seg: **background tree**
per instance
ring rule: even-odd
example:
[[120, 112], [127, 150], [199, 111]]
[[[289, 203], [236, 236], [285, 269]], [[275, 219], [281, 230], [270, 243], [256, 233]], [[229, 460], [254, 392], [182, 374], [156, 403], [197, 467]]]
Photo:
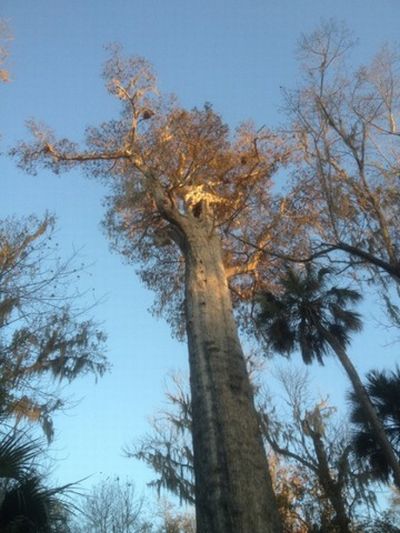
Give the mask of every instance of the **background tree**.
[[[83, 309], [77, 307], [80, 292], [71, 290], [71, 283], [79, 271], [73, 264], [73, 258], [63, 262], [57, 254], [57, 245], [51, 242], [54, 237], [54, 218], [46, 214], [42, 219], [32, 216], [21, 218], [11, 217], [0, 220], [0, 482], [0, 530], [5, 533], [69, 533], [68, 518], [73, 507], [68, 498], [71, 494], [72, 484], [51, 488], [38, 463], [44, 456], [41, 440], [32, 440], [29, 432], [19, 430], [20, 421], [39, 422], [49, 441], [53, 435], [52, 412], [64, 405], [57, 386], [51, 388], [51, 381], [69, 381], [89, 371], [101, 376], [107, 366], [103, 353], [105, 337], [92, 320], [82, 320]], [[8, 56], [8, 42], [11, 37], [7, 24], [0, 19], [0, 67], [2, 67]], [[8, 69], [0, 68], [0, 79], [3, 83], [9, 81]]]
[[192, 426], [192, 420], [190, 394], [187, 389], [187, 383], [181, 376], [171, 375], [172, 386], [166, 390], [167, 408], [151, 418], [151, 432], [144, 436], [134, 448], [129, 448], [125, 450], [127, 456], [136, 458], [146, 463], [157, 475], [156, 479], [150, 482], [148, 486], [155, 487], [159, 496], [162, 489], [166, 489], [179, 497], [181, 502], [186, 502], [193, 505], [195, 501], [192, 440], [191, 436]]
[[81, 320], [83, 309], [77, 306], [79, 293], [73, 291], [71, 282], [78, 272], [72, 260], [63, 261], [56, 255], [57, 245], [53, 244], [54, 232], [54, 220], [49, 215], [40, 220], [33, 216], [23, 219], [10, 218], [0, 221], [0, 393], [1, 399], [0, 416], [4, 421], [10, 417], [16, 422], [27, 420], [40, 423], [49, 439], [53, 433], [51, 413], [64, 405], [57, 386], [51, 387], [50, 377], [58, 381], [70, 381], [89, 371], [101, 376], [107, 367], [104, 351], [104, 335], [92, 320]]
[[[400, 463], [400, 368], [390, 372], [373, 370], [367, 374], [365, 387], [383, 425], [386, 433], [398, 460]], [[365, 460], [369, 467], [378, 479], [388, 482], [391, 474], [391, 466], [382, 450], [369, 421], [357, 396], [352, 392], [349, 396], [351, 404], [351, 420], [356, 427], [353, 437], [353, 444], [356, 452], [361, 459]]]
[[384, 288], [390, 280], [398, 284], [400, 279], [399, 205], [400, 193], [398, 184], [400, 135], [398, 128], [400, 106], [399, 55], [396, 49], [384, 45], [369, 65], [351, 69], [347, 63], [355, 42], [348, 29], [330, 20], [301, 39], [299, 45], [299, 55], [303, 70], [303, 85], [297, 90], [286, 92], [286, 103], [291, 119], [300, 159], [296, 168], [290, 204], [296, 214], [308, 213], [309, 217], [303, 221], [308, 229], [311, 257], [325, 254], [349, 267], [362, 279], [362, 272], [374, 283], [381, 282]]
[[76, 516], [75, 520], [76, 524], [72, 525], [72, 530], [77, 533], [79, 532], [102, 533], [144, 533], [152, 531], [151, 526], [144, 517], [144, 508], [143, 510], [144, 499], [137, 494], [133, 483], [128, 480], [123, 481], [116, 477], [102, 480], [91, 488], [89, 493], [81, 496], [77, 503], [80, 511]]
[[[300, 533], [315, 531], [354, 531], [365, 522], [365, 514], [369, 514], [369, 521], [380, 515], [375, 510], [375, 494], [368, 471], [361, 467], [351, 451], [350, 436], [335, 416], [335, 410], [325, 399], [317, 402], [310, 396], [305, 372], [293, 371], [279, 374], [278, 379], [283, 396], [283, 405], [275, 406], [268, 392], [259, 387], [257, 398], [257, 404], [261, 419], [265, 443], [270, 451], [269, 458], [274, 489], [283, 523], [284, 531]], [[155, 473], [155, 478], [149, 485], [155, 487], [158, 491], [167, 490], [178, 496], [182, 502], [194, 503], [193, 468], [190, 445], [190, 397], [181, 378], [174, 377], [172, 387], [167, 391], [168, 406], [152, 418], [152, 427], [149, 433], [126, 453], [130, 456], [145, 461]], [[339, 513], [339, 520], [335, 519]]]
[[260, 295], [257, 321], [259, 329], [268, 346], [273, 350], [284, 355], [289, 355], [298, 348], [304, 361], [307, 365], [316, 360], [323, 365], [323, 358], [331, 352], [337, 356], [349, 379], [374, 433], [391, 468], [396, 485], [400, 487], [400, 465], [386, 434], [384, 427], [367, 393], [355, 368], [346, 352], [346, 348], [350, 340], [350, 333], [361, 329], [361, 320], [359, 314], [348, 308], [348, 304], [353, 304], [359, 301], [361, 297], [359, 293], [349, 288], [343, 288], [335, 285], [329, 286], [327, 280], [331, 271], [325, 268], [316, 269], [308, 263], [303, 272], [288, 268], [286, 275], [281, 278], [281, 295], [275, 295], [268, 291]]
[[111, 533], [115, 532], [128, 533], [196, 533], [194, 513], [192, 509], [184, 511], [179, 509], [164, 497], [158, 498], [156, 502], [152, 502], [148, 499], [138, 495], [133, 483], [127, 479], [122, 481], [117, 477], [108, 477], [91, 487], [86, 494], [81, 492], [75, 500], [75, 514], [68, 519], [69, 533]]
[[[20, 165], [33, 172], [40, 164], [57, 172], [76, 166], [84, 168], [90, 175], [104, 179], [111, 188], [106, 226], [114, 239], [114, 245], [129, 259], [141, 264], [140, 274], [147, 285], [158, 290], [160, 307], [165, 307], [170, 320], [186, 326], [190, 361], [197, 519], [198, 532], [251, 531], [279, 531], [280, 527], [253, 400], [251, 388], [233, 314], [230, 286], [238, 297], [247, 298], [252, 294], [255, 282], [269, 279], [255, 275], [262, 255], [245, 244], [249, 236], [258, 243], [270, 241], [277, 232], [279, 209], [270, 194], [272, 174], [288, 159], [289, 149], [280, 138], [266, 130], [257, 130], [250, 124], [241, 126], [234, 137], [210, 106], [189, 111], [166, 99], [158, 97], [154, 76], [148, 64], [141, 58], [123, 60], [117, 51], [107, 63], [104, 73], [109, 91], [122, 102], [121, 118], [87, 130], [86, 148], [82, 149], [65, 139], [57, 141], [51, 132], [32, 123], [30, 128], [35, 138], [31, 144], [21, 143], [12, 153], [18, 157]], [[269, 260], [269, 270], [273, 271], [276, 265]]]
[[[291, 369], [277, 374], [278, 383], [283, 392], [284, 403], [278, 407], [271, 399], [267, 389], [260, 397], [260, 412], [262, 417], [265, 438], [272, 450], [276, 453], [288, 470], [292, 469], [298, 486], [297, 492], [289, 502], [288, 510], [300, 532], [305, 527], [304, 531], [320, 530], [325, 532], [336, 531], [345, 532], [356, 531], [366, 511], [375, 515], [375, 506], [376, 498], [368, 470], [362, 468], [352, 452], [350, 435], [343, 422], [338, 419], [335, 408], [330, 405], [327, 398], [316, 401], [310, 394], [308, 376], [305, 371]], [[283, 478], [286, 484], [290, 480]], [[290, 485], [284, 493], [290, 491]]]
[[156, 528], [157, 533], [196, 533], [196, 526], [194, 513], [189, 511], [181, 512], [183, 511], [177, 511], [171, 503], [164, 499], [160, 499], [158, 504], [159, 508], [158, 514], [161, 519], [161, 525]]

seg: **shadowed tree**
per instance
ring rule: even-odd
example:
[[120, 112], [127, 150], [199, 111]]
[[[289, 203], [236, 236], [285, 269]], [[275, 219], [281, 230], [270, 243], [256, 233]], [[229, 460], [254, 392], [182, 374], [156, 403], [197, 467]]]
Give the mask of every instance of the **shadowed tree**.
[[400, 487], [400, 465], [386, 434], [382, 423], [365, 389], [355, 368], [346, 352], [346, 348], [350, 340], [350, 333], [361, 330], [361, 320], [359, 314], [349, 309], [347, 305], [357, 303], [361, 298], [359, 293], [351, 289], [328, 285], [328, 277], [331, 271], [325, 268], [316, 269], [310, 264], [302, 271], [288, 269], [286, 275], [281, 278], [281, 294], [277, 295], [267, 292], [260, 296], [257, 321], [259, 329], [268, 346], [274, 351], [287, 355], [298, 349], [305, 363], [309, 364], [316, 360], [323, 365], [324, 356], [334, 353], [340, 361], [352, 384], [355, 393], [387, 460], [391, 467], [396, 484]]
[[[231, 288], [236, 299], [249, 299], [260, 282], [269, 278], [267, 274], [262, 278], [256, 273], [264, 254], [245, 245], [248, 240], [261, 245], [282, 234], [277, 227], [280, 217], [279, 205], [270, 194], [271, 176], [288, 158], [289, 147], [279, 138], [265, 129], [257, 130], [250, 124], [242, 125], [233, 136], [218, 114], [208, 105], [201, 109], [184, 110], [176, 102], [159, 96], [154, 75], [147, 62], [140, 58], [122, 59], [117, 49], [106, 64], [104, 74], [109, 92], [121, 101], [122, 111], [119, 118], [86, 130], [86, 147], [82, 148], [66, 139], [58, 140], [47, 129], [32, 123], [33, 142], [20, 144], [12, 153], [17, 156], [22, 167], [33, 172], [40, 166], [59, 172], [75, 167], [82, 168], [90, 175], [104, 180], [111, 189], [106, 227], [112, 237], [114, 247], [140, 266], [139, 274], [147, 285], [157, 291], [159, 299], [155, 310], [164, 312], [179, 334], [186, 330], [189, 353], [192, 406], [197, 525], [199, 533], [266, 532], [281, 531], [258, 422], [232, 306]], [[270, 261], [264, 266], [271, 274], [276, 267], [276, 262]]]
[[[373, 405], [376, 410], [399, 462], [400, 462], [400, 370], [398, 367], [395, 371], [389, 372], [374, 370], [367, 374], [365, 387]], [[392, 468], [376, 436], [370, 421], [363, 408], [356, 394], [352, 393], [349, 396], [351, 404], [351, 420], [354, 424], [356, 429], [353, 436], [353, 445], [359, 457], [367, 462], [375, 476], [379, 479], [388, 482], [392, 472]]]
[[46, 487], [43, 478], [33, 466], [41, 452], [38, 442], [28, 441], [24, 435], [16, 433], [12, 433], [1, 437], [0, 444], [0, 530], [4, 533], [59, 533], [63, 532], [70, 506], [62, 496], [71, 485], [63, 487], [51, 488]]
[[40, 220], [33, 216], [19, 219], [12, 217], [0, 221], [0, 417], [4, 420], [11, 417], [17, 422], [24, 420], [41, 423], [49, 441], [54, 433], [50, 414], [64, 405], [57, 386], [52, 387], [52, 382], [70, 381], [88, 372], [100, 375], [108, 368], [103, 354], [105, 337], [93, 321], [82, 319], [83, 309], [78, 306], [79, 293], [73, 290], [73, 281], [78, 272], [71, 261], [62, 261], [57, 254], [57, 246], [53, 244], [54, 230], [54, 218], [47, 216]]

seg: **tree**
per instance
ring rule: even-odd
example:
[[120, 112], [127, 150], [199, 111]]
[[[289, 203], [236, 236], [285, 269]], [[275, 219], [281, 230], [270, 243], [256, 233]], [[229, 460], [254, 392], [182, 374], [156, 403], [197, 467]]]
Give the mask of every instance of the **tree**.
[[[390, 372], [372, 370], [367, 374], [365, 387], [370, 399], [376, 410], [399, 462], [400, 460], [400, 368]], [[357, 396], [352, 392], [349, 397], [351, 404], [351, 419], [356, 429], [352, 439], [355, 450], [359, 457], [367, 462], [372, 471], [378, 479], [388, 482], [392, 468], [386, 457], [369, 421]]]
[[[93, 320], [80, 318], [85, 315], [85, 309], [79, 306], [80, 294], [77, 288], [73, 289], [73, 281], [79, 274], [84, 265], [79, 268], [75, 266], [73, 257], [63, 261], [58, 254], [58, 243], [53, 244], [55, 233], [55, 218], [47, 213], [41, 219], [35, 216], [0, 218], [0, 420], [3, 424], [10, 416], [16, 424], [23, 420], [40, 423], [48, 439], [53, 438], [52, 412], [64, 406], [56, 387], [51, 390], [49, 376], [55, 381], [71, 380], [90, 371], [97, 376], [103, 374], [108, 366], [104, 354], [106, 337]], [[7, 42], [11, 37], [7, 24], [0, 18], [0, 67], [8, 56]], [[0, 69], [0, 81], [9, 81], [8, 71]]]
[[159, 512], [157, 513], [161, 519], [161, 525], [156, 529], [156, 533], [196, 533], [196, 525], [194, 515], [194, 513], [189, 511], [186, 512], [176, 511], [171, 503], [164, 499], [159, 500]]
[[143, 518], [143, 499], [137, 495], [134, 485], [129, 480], [123, 481], [116, 477], [102, 480], [96, 485], [91, 488], [90, 493], [81, 497], [81, 503], [77, 502], [80, 510], [77, 516], [78, 525], [72, 527], [74, 531], [84, 532], [89, 531], [92, 533], [145, 533], [151, 531], [150, 526]]
[[299, 157], [295, 172], [292, 194], [287, 203], [298, 217], [307, 212], [307, 219], [302, 218], [310, 240], [312, 257], [329, 254], [332, 260], [339, 261], [359, 274], [367, 272], [368, 278], [375, 283], [379, 280], [385, 285], [391, 280], [398, 284], [400, 280], [400, 259], [399, 222], [400, 190], [398, 185], [399, 167], [399, 135], [398, 126], [400, 106], [399, 52], [385, 45], [369, 65], [351, 69], [346, 64], [355, 42], [348, 29], [332, 21], [324, 23], [309, 35], [303, 36], [299, 44], [299, 56], [303, 65], [304, 83], [298, 90], [286, 91], [286, 104], [292, 123], [291, 129], [296, 139]]
[[288, 355], [298, 348], [305, 363], [309, 364], [315, 360], [322, 364], [325, 356], [332, 352], [336, 355], [348, 376], [359, 401], [387, 460], [391, 467], [396, 485], [400, 487], [400, 465], [386, 434], [382, 423], [365, 389], [355, 368], [346, 352], [346, 348], [350, 340], [350, 332], [361, 330], [361, 320], [359, 315], [348, 308], [348, 304], [353, 304], [360, 300], [360, 294], [351, 289], [327, 285], [327, 278], [331, 271], [325, 268], [316, 269], [308, 263], [303, 273], [289, 268], [285, 276], [281, 278], [281, 294], [277, 296], [268, 291], [259, 297], [258, 325], [268, 345], [276, 352]]
[[[335, 421], [335, 409], [324, 400], [317, 402], [309, 397], [307, 378], [305, 372], [293, 371], [278, 374], [278, 381], [283, 389], [284, 405], [274, 406], [269, 394], [259, 386], [257, 396], [257, 405], [262, 423], [263, 435], [268, 448], [273, 483], [284, 530], [288, 532], [305, 533], [320, 530], [326, 532], [347, 531], [364, 521], [363, 510], [374, 511], [375, 495], [370, 488], [371, 478], [355, 459], [351, 451], [350, 438], [343, 426]], [[168, 406], [151, 419], [151, 431], [127, 452], [128, 456], [144, 461], [155, 472], [155, 479], [148, 484], [159, 492], [164, 489], [178, 496], [182, 502], [194, 503], [193, 459], [190, 443], [191, 420], [190, 397], [182, 377], [172, 376], [172, 387], [168, 387], [166, 394]]]
[[151, 433], [145, 435], [133, 449], [129, 448], [125, 450], [127, 457], [132, 457], [146, 463], [157, 474], [157, 478], [148, 485], [155, 488], [160, 496], [161, 489], [166, 489], [179, 497], [180, 501], [195, 505], [195, 492], [192, 439], [192, 414], [190, 394], [187, 390], [187, 382], [177, 375], [172, 376], [173, 387], [165, 391], [169, 407], [151, 419]]
[[[72, 259], [62, 262], [50, 242], [54, 236], [54, 218], [46, 214], [41, 220], [34, 216], [22, 218], [11, 217], [0, 220], [0, 526], [2, 533], [70, 533], [67, 522], [72, 507], [65, 498], [72, 485], [48, 488], [44, 474], [38, 470], [38, 460], [43, 454], [41, 441], [30, 438], [18, 428], [20, 421], [40, 422], [49, 441], [53, 435], [51, 413], [64, 405], [56, 390], [51, 390], [49, 376], [59, 381], [72, 379], [89, 371], [100, 375], [108, 368], [103, 354], [105, 337], [92, 320], [77, 320], [84, 310], [74, 306], [79, 294], [66, 290], [78, 270], [72, 266]], [[8, 55], [7, 41], [11, 39], [7, 24], [0, 19], [0, 67], [4, 63]], [[0, 83], [9, 81], [8, 69], [0, 68]]]
[[260, 411], [263, 421], [264, 435], [271, 449], [283, 460], [287, 470], [292, 473], [293, 483], [288, 487], [288, 476], [284, 474], [276, 481], [282, 485], [281, 495], [290, 495], [286, 505], [287, 513], [291, 516], [290, 531], [306, 527], [305, 532], [318, 528], [325, 532], [335, 531], [346, 532], [354, 531], [361, 520], [362, 510], [373, 511], [376, 498], [370, 487], [371, 477], [359, 464], [352, 452], [350, 435], [342, 423], [337, 420], [335, 408], [330, 405], [327, 397], [317, 400], [310, 398], [307, 372], [293, 369], [284, 372], [280, 371], [277, 376], [279, 384], [283, 388], [284, 398], [283, 406], [278, 407], [271, 402], [268, 392], [260, 397]]
[[[269, 241], [276, 233], [279, 208], [270, 194], [271, 176], [289, 157], [288, 148], [280, 138], [265, 129], [257, 130], [250, 124], [241, 126], [234, 137], [210, 105], [189, 111], [181, 108], [173, 101], [158, 96], [154, 75], [145, 60], [138, 58], [122, 59], [117, 49], [106, 65], [104, 73], [109, 91], [122, 102], [121, 118], [87, 130], [85, 150], [65, 139], [58, 141], [50, 131], [31, 122], [32, 143], [22, 143], [12, 151], [22, 167], [33, 172], [41, 165], [57, 173], [78, 166], [93, 176], [104, 179], [111, 187], [106, 225], [115, 246], [128, 259], [141, 265], [140, 274], [147, 285], [159, 291], [158, 303], [178, 329], [185, 325], [188, 342], [191, 382], [197, 525], [199, 532], [279, 531], [280, 527], [252, 394], [232, 307], [231, 288], [238, 297], [248, 299], [254, 290], [254, 282], [269, 279], [256, 274], [262, 254], [244, 244], [250, 236], [259, 243]], [[277, 264], [270, 261], [268, 267], [272, 272]]]
[[70, 381], [90, 371], [100, 376], [108, 367], [103, 353], [105, 337], [93, 321], [81, 319], [83, 310], [77, 306], [79, 293], [71, 291], [72, 281], [78, 271], [73, 265], [73, 261], [62, 261], [56, 254], [57, 246], [53, 245], [54, 229], [54, 219], [48, 215], [41, 220], [33, 216], [23, 219], [9, 218], [0, 221], [0, 395], [1, 399], [0, 416], [4, 422], [11, 417], [16, 422], [23, 420], [40, 423], [49, 439], [53, 436], [51, 413], [64, 405], [56, 386], [52, 388], [50, 379]]

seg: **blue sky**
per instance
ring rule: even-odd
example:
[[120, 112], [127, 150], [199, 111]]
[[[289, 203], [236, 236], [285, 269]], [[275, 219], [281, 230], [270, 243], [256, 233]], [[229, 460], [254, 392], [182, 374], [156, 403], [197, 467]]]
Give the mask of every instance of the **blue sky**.
[[[9, 63], [12, 83], [1, 86], [0, 111], [1, 150], [3, 154], [17, 139], [26, 138], [25, 121], [33, 117], [48, 124], [60, 135], [80, 140], [86, 126], [111, 118], [117, 111], [116, 103], [106, 93], [100, 75], [102, 64], [106, 56], [104, 45], [111, 42], [120, 42], [127, 53], [141, 55], [154, 64], [162, 91], [174, 92], [185, 106], [191, 107], [209, 101], [232, 127], [249, 118], [260, 124], [277, 125], [283, 120], [280, 107], [281, 86], [294, 87], [298, 78], [298, 69], [295, 59], [296, 42], [302, 32], [309, 32], [324, 18], [342, 19], [360, 40], [354, 59], [365, 62], [382, 43], [397, 41], [400, 16], [400, 1], [394, 0], [126, 0], [0, 0], [0, 16], [8, 22], [14, 36]], [[65, 256], [77, 248], [85, 261], [93, 265], [86, 280], [97, 296], [107, 298], [93, 312], [109, 335], [109, 357], [114, 370], [95, 385], [91, 379], [80, 380], [64, 392], [82, 400], [74, 409], [57, 417], [55, 442], [52, 454], [60, 460], [53, 475], [63, 483], [99, 472], [132, 476], [140, 490], [151, 475], [144, 467], [121, 457], [121, 447], [145, 432], [146, 420], [163, 401], [163, 386], [167, 372], [178, 367], [186, 371], [186, 348], [171, 339], [167, 326], [146, 312], [153, 298], [136, 279], [133, 267], [122, 264], [121, 258], [110, 253], [107, 241], [101, 230], [103, 186], [74, 172], [58, 177], [41, 171], [36, 178], [22, 174], [4, 154], [0, 159], [1, 179], [0, 215], [54, 212], [58, 218], [58, 238]], [[377, 310], [372, 303], [364, 308], [369, 326], [351, 348], [355, 363], [363, 371], [373, 366], [392, 366], [398, 351], [397, 346], [384, 347], [391, 337], [376, 325]], [[316, 389], [341, 397], [346, 383], [337, 363], [332, 360], [324, 369], [312, 369]]]

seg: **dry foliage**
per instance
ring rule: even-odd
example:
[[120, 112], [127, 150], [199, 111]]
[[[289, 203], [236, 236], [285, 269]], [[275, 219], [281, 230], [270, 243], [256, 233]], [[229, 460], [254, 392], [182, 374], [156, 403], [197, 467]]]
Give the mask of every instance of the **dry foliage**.
[[34, 140], [30, 143], [22, 143], [12, 151], [23, 168], [33, 173], [41, 165], [57, 173], [75, 166], [83, 167], [89, 175], [103, 180], [109, 185], [111, 193], [107, 200], [108, 213], [104, 224], [114, 247], [128, 260], [140, 265], [139, 273], [146, 285], [156, 291], [159, 297], [153, 310], [157, 313], [163, 311], [178, 335], [182, 333], [182, 293], [183, 259], [178, 246], [180, 237], [177, 228], [186, 221], [197, 221], [211, 233], [218, 233], [222, 240], [225, 266], [235, 298], [239, 301], [249, 301], [260, 286], [270, 283], [279, 260], [265, 255], [262, 250], [267, 246], [272, 250], [279, 245], [283, 247], [298, 234], [297, 223], [285, 217], [285, 204], [273, 194], [272, 176], [290, 160], [292, 147], [288, 140], [264, 128], [257, 130], [252, 123], [243, 123], [233, 134], [210, 105], [190, 110], [182, 109], [172, 97], [160, 96], [151, 66], [142, 58], [122, 58], [118, 48], [113, 48], [111, 57], [105, 66], [104, 75], [108, 91], [122, 102], [120, 118], [86, 129], [86, 147], [82, 148], [66, 139], [57, 140], [52, 132], [42, 125], [32, 122], [29, 126]]

